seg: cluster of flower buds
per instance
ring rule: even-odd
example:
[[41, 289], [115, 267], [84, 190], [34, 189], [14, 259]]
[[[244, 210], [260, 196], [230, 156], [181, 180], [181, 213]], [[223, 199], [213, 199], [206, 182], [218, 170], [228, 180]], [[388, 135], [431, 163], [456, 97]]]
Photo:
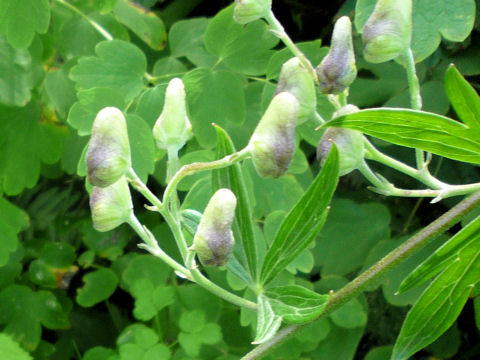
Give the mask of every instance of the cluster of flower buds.
[[295, 147], [295, 128], [297, 121], [299, 110], [299, 103], [296, 97], [292, 94], [288, 92], [282, 92], [275, 95], [265, 113], [256, 128], [250, 140], [249, 145], [250, 150], [255, 168], [261, 176], [275, 178], [283, 175], [286, 171], [292, 159]]
[[373, 12], [367, 21], [364, 27], [362, 36], [364, 44], [364, 56], [367, 61], [374, 63], [379, 63], [388, 61], [397, 57], [406, 51], [410, 47], [412, 32], [412, 0], [378, 0]]
[[294, 95], [297, 99], [299, 103], [299, 111], [297, 125], [299, 125], [305, 122], [312, 117], [316, 109], [317, 101], [314, 82], [310, 74], [297, 57], [294, 57], [283, 64], [280, 74], [278, 84], [275, 91], [275, 95], [282, 92], [288, 92]]
[[118, 108], [108, 107], [101, 110], [96, 117], [93, 124], [91, 137], [86, 156], [88, 180], [94, 186], [90, 198], [90, 205], [94, 229], [102, 232], [111, 230], [129, 219], [133, 208], [129, 189], [125, 174], [131, 168], [131, 161], [130, 148], [125, 117]]
[[349, 87], [356, 77], [357, 73], [355, 62], [355, 58], [352, 39], [352, 27], [350, 19], [345, 15], [336, 21], [332, 36], [330, 50], [328, 54], [316, 68], [317, 78], [318, 76], [320, 90], [324, 93], [331, 94], [339, 94]]
[[195, 250], [200, 261], [205, 266], [221, 266], [227, 263], [234, 246], [234, 240], [231, 228], [235, 213], [236, 203], [236, 198], [231, 190], [225, 188], [217, 190], [209, 201], [206, 207], [195, 234], [193, 244], [193, 249]]
[[164, 106], [161, 114], [154, 125], [153, 133], [156, 144], [159, 149], [177, 151], [185, 145], [192, 135], [192, 127], [187, 115], [185, 98], [186, 96], [183, 81], [178, 78], [174, 78], [169, 83], [166, 92]]
[[234, 20], [241, 24], [246, 24], [250, 22], [254, 21], [266, 16], [270, 13], [271, 9], [272, 0], [235, 0], [234, 15]]
[[[345, 175], [358, 168], [362, 164], [364, 157], [364, 143], [363, 134], [355, 130], [340, 128], [327, 128], [327, 129], [322, 136], [317, 148], [317, 159], [323, 164], [331, 148], [332, 142], [334, 142], [339, 152], [339, 160], [340, 176]], [[357, 112], [359, 109], [353, 105], [347, 105], [334, 113], [333, 118]]]

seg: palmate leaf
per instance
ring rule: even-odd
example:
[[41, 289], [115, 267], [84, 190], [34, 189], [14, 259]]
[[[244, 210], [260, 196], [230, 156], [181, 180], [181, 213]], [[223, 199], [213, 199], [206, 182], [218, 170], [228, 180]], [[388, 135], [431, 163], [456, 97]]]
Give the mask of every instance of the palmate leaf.
[[268, 298], [272, 308], [275, 314], [283, 318], [284, 321], [288, 323], [305, 323], [313, 320], [322, 313], [329, 300], [329, 295], [321, 295], [301, 286], [293, 285], [282, 286], [271, 288], [265, 291], [263, 295]]
[[387, 108], [360, 111], [356, 113], [336, 118], [328, 122], [326, 126], [350, 128], [395, 144], [424, 150], [442, 156], [456, 160], [474, 163], [480, 163], [480, 132], [452, 119], [432, 113], [405, 109]]
[[[445, 269], [429, 286], [413, 306], [409, 312], [395, 344], [391, 360], [404, 360], [434, 341], [450, 327], [459, 315], [471, 292], [473, 287], [478, 281], [480, 277], [480, 234], [478, 230], [472, 237], [470, 243], [458, 252], [455, 261], [450, 262]], [[475, 222], [468, 226], [477, 226]]]
[[12, 338], [7, 335], [3, 333], [0, 333], [0, 358], [4, 360], [30, 360], [33, 358], [25, 350], [21, 348], [19, 344], [15, 342]]
[[339, 171], [338, 156], [338, 152], [335, 146], [333, 146], [320, 172], [304, 194], [282, 222], [272, 244], [265, 257], [261, 273], [261, 282], [265, 284], [271, 280], [278, 274], [292, 261], [316, 238], [326, 219], [328, 206], [338, 183]]
[[459, 118], [471, 128], [480, 128], [480, 98], [475, 90], [464, 78], [454, 65], [451, 65], [448, 69], [445, 76], [445, 88], [447, 95]]
[[[252, 279], [255, 280], [257, 272], [257, 257], [253, 223], [252, 210], [244, 178], [239, 164], [235, 164], [226, 168], [212, 171], [212, 184], [213, 190], [225, 187], [231, 189], [237, 198], [237, 204], [235, 218], [233, 225], [233, 231], [236, 239], [241, 241], [244, 255], [244, 259]], [[215, 126], [217, 133], [217, 157], [220, 158], [235, 152], [235, 148], [228, 134], [219, 126]]]

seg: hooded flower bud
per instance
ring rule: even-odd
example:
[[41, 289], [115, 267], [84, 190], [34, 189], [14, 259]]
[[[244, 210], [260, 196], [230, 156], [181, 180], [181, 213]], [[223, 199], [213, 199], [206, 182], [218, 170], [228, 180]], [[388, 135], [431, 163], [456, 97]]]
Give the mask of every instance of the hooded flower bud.
[[133, 207], [130, 193], [127, 181], [124, 175], [116, 183], [104, 188], [94, 187], [90, 195], [90, 207], [92, 216], [93, 226], [97, 231], [104, 232], [111, 230], [128, 220], [132, 212]]
[[410, 46], [412, 31], [412, 0], [378, 0], [373, 12], [367, 21], [363, 29], [362, 39], [364, 43], [364, 56], [367, 61], [374, 63], [386, 62], [395, 58], [407, 50]]
[[317, 102], [314, 82], [308, 71], [303, 66], [298, 58], [294, 57], [283, 64], [275, 94], [286, 91], [291, 93], [296, 97], [299, 102], [299, 112], [297, 121], [298, 125], [308, 120], [313, 114], [316, 109]]
[[178, 150], [184, 146], [192, 134], [192, 126], [187, 116], [185, 98], [185, 91], [182, 79], [175, 78], [170, 81], [166, 91], [164, 107], [162, 112], [155, 124], [153, 130], [154, 138], [159, 149], [166, 149]]
[[320, 90], [324, 93], [333, 94], [339, 94], [349, 87], [356, 77], [357, 73], [355, 62], [355, 58], [352, 40], [352, 28], [350, 19], [345, 15], [337, 20], [335, 24], [332, 36], [330, 50], [327, 55], [318, 66], [316, 70], [319, 81]]
[[201, 263], [205, 266], [220, 266], [226, 264], [233, 249], [234, 240], [231, 228], [235, 213], [236, 201], [236, 196], [228, 189], [224, 188], [216, 191], [209, 201], [206, 207], [197, 229], [193, 242], [193, 246]]
[[234, 17], [235, 21], [241, 24], [246, 24], [266, 16], [270, 13], [272, 0], [235, 0]]
[[[323, 164], [326, 159], [333, 141], [334, 142], [339, 152], [339, 158], [340, 176], [345, 175], [358, 168], [363, 161], [364, 157], [364, 143], [363, 134], [355, 130], [340, 128], [327, 128], [321, 139], [317, 148], [317, 159]], [[357, 107], [353, 105], [348, 105], [337, 111], [332, 117], [336, 117], [353, 113], [358, 111]]]
[[93, 124], [91, 137], [86, 156], [86, 160], [88, 173], [88, 181], [93, 185], [99, 187], [106, 187], [116, 182], [131, 166], [131, 161], [130, 148], [125, 117], [119, 109], [112, 107], [106, 107], [99, 112], [96, 117]]
[[292, 159], [295, 147], [295, 126], [297, 121], [299, 110], [299, 103], [295, 96], [288, 92], [281, 92], [274, 97], [262, 118], [256, 128], [250, 140], [249, 145], [254, 165], [260, 176], [276, 178], [283, 175], [286, 171]]

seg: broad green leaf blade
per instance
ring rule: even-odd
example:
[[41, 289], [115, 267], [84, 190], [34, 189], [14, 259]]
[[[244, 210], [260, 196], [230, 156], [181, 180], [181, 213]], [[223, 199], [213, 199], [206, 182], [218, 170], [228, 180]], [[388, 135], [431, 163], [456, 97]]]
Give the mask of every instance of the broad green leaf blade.
[[[257, 277], [257, 256], [254, 232], [252, 210], [242, 171], [238, 163], [223, 169], [216, 170], [212, 172], [212, 187], [214, 191], [221, 188], [230, 188], [237, 198], [237, 204], [235, 218], [233, 225], [233, 231], [236, 239], [241, 242], [243, 250], [243, 261], [246, 265], [252, 279], [255, 281]], [[217, 133], [217, 158], [221, 158], [227, 155], [235, 153], [235, 148], [228, 134], [219, 126], [215, 126]]]
[[404, 292], [414, 287], [419, 285], [433, 277], [450, 265], [458, 257], [458, 253], [464, 248], [470, 245], [472, 242], [477, 240], [478, 235], [480, 232], [480, 215], [457, 233], [429, 257], [404, 279], [400, 286], [398, 292]]
[[271, 49], [278, 44], [279, 39], [269, 32], [264, 21], [255, 21], [244, 26], [234, 21], [233, 16], [233, 11], [234, 7], [233, 4], [218, 13], [210, 22], [206, 30], [204, 39], [206, 49], [212, 54], [216, 55], [228, 68], [247, 75], [261, 75], [265, 74], [268, 62], [274, 51]]
[[196, 68], [186, 74], [183, 78], [185, 86], [187, 101], [194, 134], [201, 146], [205, 148], [213, 147], [215, 144], [215, 130], [211, 125], [213, 121], [223, 127], [228, 123], [235, 123], [239, 124], [243, 122], [245, 118], [245, 97], [241, 77], [229, 71], [216, 71], [204, 68]]
[[143, 52], [137, 46], [121, 40], [101, 41], [95, 48], [96, 57], [83, 57], [79, 59], [78, 63], [70, 72], [70, 78], [77, 83], [77, 88], [81, 90], [89, 89], [97, 87], [105, 87], [117, 90], [123, 95], [127, 102], [137, 96], [143, 88], [143, 79], [146, 69], [146, 58]]
[[475, 90], [465, 79], [455, 66], [451, 65], [448, 69], [445, 76], [445, 89], [448, 97], [459, 118], [471, 128], [480, 128], [480, 98]]
[[251, 344], [260, 344], [265, 342], [269, 340], [274, 336], [281, 324], [282, 318], [276, 315], [273, 311], [268, 299], [263, 296], [259, 296], [258, 301], [257, 322], [256, 335], [255, 339]]
[[118, 0], [113, 11], [114, 16], [119, 22], [127, 27], [154, 50], [161, 50], [165, 46], [166, 34], [166, 29], [161, 19], [154, 13], [136, 3], [125, 0]]
[[90, 273], [89, 273], [82, 278], [85, 283], [83, 287], [78, 290], [76, 298], [78, 304], [84, 307], [90, 307], [109, 298], [116, 289], [118, 281], [116, 274], [111, 270], [107, 268], [103, 268]]
[[268, 289], [263, 294], [269, 301], [275, 314], [283, 318], [286, 323], [294, 323], [299, 324], [312, 321], [322, 313], [329, 300], [329, 295], [322, 295], [300, 286], [296, 285], [289, 285], [287, 286], [281, 286]]
[[128, 114], [126, 118], [129, 141], [131, 149], [132, 163], [132, 167], [141, 179], [146, 182], [149, 174], [153, 173], [155, 164], [154, 160], [155, 154], [155, 146], [152, 131], [148, 124], [140, 116]]
[[476, 239], [458, 253], [458, 258], [447, 267], [430, 285], [410, 310], [400, 332], [393, 350], [392, 360], [402, 360], [406, 359], [435, 340], [449, 328], [457, 318], [480, 276], [480, 233], [477, 232]]
[[25, 350], [21, 348], [19, 344], [6, 334], [0, 332], [0, 359], [7, 360], [32, 360], [32, 357]]
[[30, 90], [33, 86], [32, 67], [32, 60], [28, 51], [21, 49], [15, 49], [7, 42], [3, 36], [0, 36], [0, 103], [10, 106], [23, 106], [30, 100], [31, 96]]
[[[470, 33], [474, 25], [475, 17], [475, 0], [415, 0], [413, 3], [413, 24], [412, 47], [416, 62], [422, 61], [434, 52], [440, 44], [442, 37], [449, 41], [462, 42]], [[355, 14], [355, 27], [360, 34], [368, 18], [373, 11], [376, 0], [358, 0], [356, 5]]]
[[50, 5], [48, 0], [2, 0], [0, 3], [0, 34], [5, 34], [8, 41], [14, 48], [27, 48], [33, 40], [35, 33], [45, 33], [48, 28], [50, 20]]
[[5, 266], [8, 262], [10, 253], [15, 251], [18, 246], [18, 241], [17, 236], [20, 231], [28, 226], [29, 219], [27, 214], [25, 212], [2, 197], [0, 197], [0, 234], [2, 234], [0, 237], [0, 267]]
[[446, 117], [431, 113], [405, 109], [384, 108], [359, 111], [354, 114], [339, 117], [328, 122], [327, 126], [350, 128], [395, 144], [419, 149], [431, 152], [435, 154], [456, 160], [474, 163], [480, 163], [480, 137], [478, 131], [470, 129], [465, 125]]
[[42, 163], [52, 164], [60, 159], [63, 149], [63, 141], [67, 134], [66, 129], [56, 126], [48, 120], [42, 120], [39, 106], [31, 100], [26, 106], [21, 108], [0, 106], [0, 155], [0, 186], [7, 195], [17, 195], [26, 187], [31, 188], [36, 184], [39, 178]]
[[338, 152], [335, 146], [333, 146], [320, 172], [301, 198], [298, 202], [285, 218], [280, 227], [271, 246], [266, 255], [261, 273], [261, 282], [265, 284], [271, 280], [287, 266], [292, 261], [316, 238], [326, 219], [329, 204], [337, 185], [339, 174]]

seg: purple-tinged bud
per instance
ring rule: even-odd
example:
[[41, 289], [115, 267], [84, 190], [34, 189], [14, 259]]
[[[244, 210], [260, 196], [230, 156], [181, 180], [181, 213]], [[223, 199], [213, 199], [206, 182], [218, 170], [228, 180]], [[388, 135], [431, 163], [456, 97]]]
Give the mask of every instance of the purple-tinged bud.
[[356, 77], [357, 73], [355, 62], [355, 56], [353, 48], [352, 35], [352, 27], [350, 19], [345, 15], [336, 21], [332, 36], [330, 50], [328, 54], [316, 68], [320, 89], [323, 93], [332, 94], [339, 94], [349, 87]]
[[270, 13], [272, 0], [235, 0], [234, 15], [234, 20], [241, 24], [246, 24], [250, 22], [254, 21], [266, 16]]
[[125, 222], [129, 220], [133, 210], [133, 207], [130, 192], [127, 181], [125, 176], [122, 176], [118, 181], [111, 185], [103, 188], [97, 187], [93, 187], [90, 197], [90, 206], [92, 217], [93, 225], [96, 230], [102, 232], [110, 231]]
[[197, 229], [193, 243], [193, 247], [196, 252], [199, 259], [204, 266], [220, 266], [227, 263], [234, 246], [234, 240], [231, 228], [235, 213], [236, 203], [236, 198], [231, 190], [225, 188], [217, 190], [209, 201], [206, 207]]
[[[327, 128], [320, 141], [317, 148], [317, 158], [323, 166], [323, 164], [331, 148], [332, 142], [334, 142], [339, 152], [339, 158], [340, 176], [345, 175], [356, 169], [362, 164], [364, 157], [364, 141], [363, 134], [360, 132], [355, 130], [340, 128]], [[347, 105], [336, 112], [333, 116], [334, 118], [340, 116], [357, 112], [359, 109], [353, 105]]]
[[153, 134], [156, 144], [159, 149], [177, 151], [185, 145], [192, 135], [192, 127], [187, 115], [185, 96], [186, 97], [183, 81], [179, 78], [175, 78], [170, 81], [166, 91], [163, 111], [155, 123], [153, 130]]
[[366, 60], [372, 63], [379, 63], [388, 61], [397, 57], [406, 51], [410, 46], [412, 34], [412, 0], [378, 0], [372, 14], [371, 14], [364, 27], [362, 37], [364, 44], [364, 56]]
[[277, 94], [285, 91], [292, 93], [297, 99], [299, 103], [299, 111], [297, 123], [299, 125], [305, 122], [312, 117], [316, 109], [317, 101], [315, 87], [313, 80], [309, 72], [303, 66], [298, 58], [294, 57], [283, 64], [281, 70], [277, 87], [274, 94]]
[[256, 128], [249, 142], [249, 146], [255, 168], [261, 177], [268, 177], [275, 178], [283, 175], [286, 171], [292, 159], [295, 147], [295, 128], [297, 121], [299, 110], [299, 103], [296, 97], [288, 92], [281, 92], [274, 97], [262, 118]]
[[106, 107], [99, 112], [96, 117], [93, 124], [91, 137], [86, 156], [86, 161], [88, 173], [88, 181], [93, 185], [99, 187], [106, 187], [116, 182], [131, 166], [131, 159], [129, 142], [125, 117], [119, 109], [112, 107]]

